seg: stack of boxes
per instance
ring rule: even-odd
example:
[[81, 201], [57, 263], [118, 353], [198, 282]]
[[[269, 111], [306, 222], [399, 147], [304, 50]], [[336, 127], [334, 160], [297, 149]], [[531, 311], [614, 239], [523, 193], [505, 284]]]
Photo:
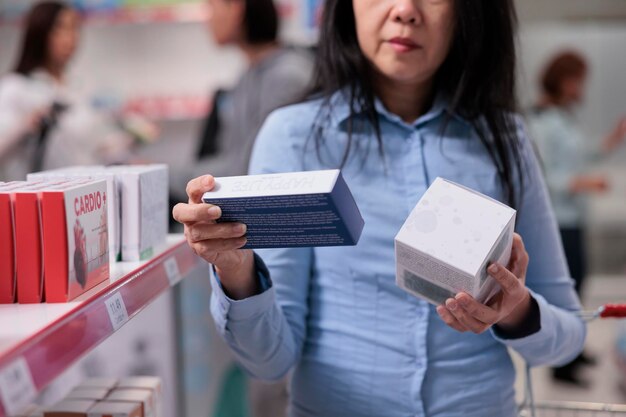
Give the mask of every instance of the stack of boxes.
[[162, 410], [162, 393], [161, 380], [156, 377], [129, 377], [118, 380], [113, 378], [94, 378], [85, 381], [70, 392], [65, 399], [50, 407], [41, 408], [34, 406], [29, 406], [20, 414], [15, 417], [163, 417]]
[[102, 167], [76, 167], [30, 174], [27, 181], [0, 183], [0, 303], [13, 303], [68, 302], [109, 278], [109, 263], [117, 261], [139, 261], [148, 259], [165, 243], [168, 224], [168, 172], [166, 164]]
[[19, 182], [0, 185], [0, 240], [3, 249], [0, 253], [0, 264], [2, 268], [0, 279], [0, 302], [38, 303], [44, 301], [47, 294], [52, 302], [64, 302], [69, 301], [109, 278], [107, 227], [107, 193], [105, 180], [60, 180], [59, 181]]

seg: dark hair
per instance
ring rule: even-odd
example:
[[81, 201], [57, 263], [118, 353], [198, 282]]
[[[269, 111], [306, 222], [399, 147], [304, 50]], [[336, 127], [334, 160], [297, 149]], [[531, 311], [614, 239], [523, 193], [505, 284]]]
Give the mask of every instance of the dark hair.
[[[508, 203], [515, 206], [517, 198], [514, 188], [514, 172], [516, 168], [521, 182], [521, 159], [517, 129], [513, 114], [517, 108], [515, 93], [515, 35], [517, 24], [516, 12], [512, 0], [477, 1], [473, 0], [455, 0], [455, 33], [449, 54], [435, 77], [435, 90], [448, 98], [447, 118], [442, 135], [453, 114], [458, 114], [472, 123], [495, 165]], [[377, 114], [374, 106], [375, 92], [369, 75], [370, 65], [360, 49], [357, 39], [352, 2], [348, 0], [326, 0], [320, 31], [320, 39], [315, 69], [313, 94], [324, 97], [322, 108], [318, 114], [312, 134], [315, 138], [318, 150], [322, 139], [323, 128], [329, 119], [330, 97], [339, 89], [346, 88], [349, 92], [350, 116], [348, 120], [348, 142], [342, 165], [347, 161], [352, 141], [356, 113], [365, 115], [368, 123], [373, 129], [378, 143], [379, 153], [384, 156], [383, 146]]]
[[546, 67], [541, 78], [541, 85], [544, 92], [554, 98], [559, 98], [561, 94], [562, 82], [568, 78], [576, 78], [584, 76], [587, 71], [587, 64], [584, 58], [576, 52], [572, 51], [564, 51], [552, 58]]
[[246, 41], [251, 44], [261, 44], [276, 41], [277, 37], [279, 23], [278, 12], [273, 0], [245, 0], [245, 9], [244, 22]]
[[44, 1], [33, 6], [27, 15], [25, 21], [25, 29], [23, 37], [21, 50], [18, 62], [15, 68], [15, 72], [25, 75], [29, 75], [32, 71], [45, 65], [48, 52], [48, 41], [51, 33], [55, 25], [58, 15], [64, 10], [69, 8], [68, 4], [58, 1]]

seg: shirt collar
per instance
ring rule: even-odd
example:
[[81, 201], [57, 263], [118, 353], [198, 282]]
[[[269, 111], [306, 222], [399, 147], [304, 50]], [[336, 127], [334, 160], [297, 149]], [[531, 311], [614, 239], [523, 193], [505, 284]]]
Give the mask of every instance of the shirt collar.
[[[397, 115], [389, 111], [377, 97], [375, 100], [375, 109], [377, 113], [393, 123], [409, 128], [417, 128], [447, 113], [448, 111], [448, 100], [443, 93], [437, 93], [431, 109], [412, 123], [408, 123], [404, 121]], [[334, 93], [329, 102], [330, 106], [332, 124], [337, 127], [342, 127], [348, 119], [350, 115], [349, 94], [349, 89], [344, 88]], [[455, 113], [451, 115], [460, 122], [467, 124], [467, 120]]]

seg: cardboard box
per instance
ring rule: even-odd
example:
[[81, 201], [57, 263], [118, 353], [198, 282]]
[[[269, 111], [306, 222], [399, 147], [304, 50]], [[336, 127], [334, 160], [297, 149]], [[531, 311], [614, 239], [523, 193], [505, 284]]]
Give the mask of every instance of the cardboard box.
[[117, 387], [120, 389], [146, 389], [152, 392], [153, 400], [153, 408], [155, 411], [155, 417], [163, 417], [163, 396], [161, 378], [148, 376], [137, 376], [135, 377], [125, 377], [120, 380]]
[[25, 184], [24, 187], [11, 191], [11, 199], [13, 203], [14, 211], [15, 242], [16, 260], [15, 268], [17, 275], [17, 302], [22, 303], [39, 303], [43, 301], [44, 293], [43, 258], [43, 230], [42, 226], [39, 199], [39, 193], [45, 189], [51, 189], [65, 182], [44, 182], [40, 183]]
[[25, 182], [19, 181], [20, 182], [2, 183], [0, 186], [0, 304], [13, 303], [16, 298], [17, 279], [16, 266], [15, 234], [14, 215], [12, 192], [17, 189], [24, 187]]
[[154, 417], [154, 396], [150, 390], [142, 389], [124, 389], [116, 388], [107, 397], [106, 401], [123, 402], [129, 402], [141, 405], [142, 412], [142, 416], [147, 417]]
[[110, 391], [116, 387], [118, 383], [118, 379], [109, 377], [92, 377], [94, 378], [89, 378], [82, 381], [80, 385], [75, 388], [102, 388], [106, 389]]
[[207, 193], [202, 197], [205, 203], [218, 206], [223, 210], [219, 222], [240, 222], [246, 224], [248, 241], [245, 248], [272, 248], [356, 245], [360, 237], [364, 223], [354, 199], [339, 170], [328, 170], [277, 174], [216, 178], [216, 185], [213, 191]]
[[115, 173], [121, 192], [122, 232], [121, 249], [123, 261], [136, 261], [149, 259], [157, 249], [165, 244], [168, 230], [169, 206], [168, 167], [162, 163], [152, 165], [122, 166], [110, 166], [107, 171]]
[[22, 411], [15, 416], [12, 417], [43, 417], [43, 409], [36, 405], [32, 404], [27, 406], [22, 410]]
[[64, 400], [51, 407], [46, 408], [43, 413], [44, 417], [88, 417], [89, 410], [96, 404], [94, 401], [78, 400]]
[[47, 302], [66, 302], [74, 299], [98, 284], [109, 279], [109, 265], [107, 223], [108, 219], [107, 204], [108, 196], [106, 180], [84, 180], [69, 183], [50, 189], [42, 190], [39, 195], [40, 201], [43, 236], [44, 272], [45, 298]]
[[85, 388], [80, 386], [73, 389], [66, 397], [66, 399], [81, 400], [86, 400], [101, 401], [105, 399], [108, 395], [110, 393], [110, 389], [106, 388]]
[[27, 179], [30, 181], [40, 181], [66, 179], [104, 179], [107, 183], [107, 213], [108, 219], [107, 223], [109, 247], [109, 258], [111, 263], [115, 262], [121, 259], [121, 224], [120, 191], [117, 183], [115, 174], [107, 171], [104, 166], [76, 166], [65, 168], [28, 174]]
[[399, 287], [438, 306], [461, 291], [484, 303], [500, 289], [496, 281], [487, 274], [487, 267], [495, 261], [507, 266], [510, 257], [516, 214], [515, 210], [491, 198], [470, 189], [438, 177], [418, 203], [395, 238], [396, 264], [396, 282]]
[[144, 417], [142, 413], [142, 408], [139, 403], [127, 402], [123, 402], [103, 401], [95, 405], [89, 412], [88, 417]]

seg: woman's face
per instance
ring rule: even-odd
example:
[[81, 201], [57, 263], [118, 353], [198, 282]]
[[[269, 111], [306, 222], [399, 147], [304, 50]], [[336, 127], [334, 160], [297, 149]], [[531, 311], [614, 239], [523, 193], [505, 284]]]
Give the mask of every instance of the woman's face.
[[572, 76], [564, 78], [561, 82], [560, 88], [560, 92], [561, 102], [566, 106], [579, 104], [583, 102], [584, 98], [585, 89], [586, 83], [586, 74], [582, 74], [578, 76]]
[[208, 22], [210, 30], [216, 43], [221, 46], [235, 43], [241, 40], [243, 36], [242, 31], [242, 26], [244, 16], [245, 6], [243, 0], [208, 0], [209, 13]]
[[74, 54], [78, 45], [80, 33], [80, 23], [78, 14], [73, 9], [64, 9], [58, 14], [53, 28], [48, 39], [48, 62], [54, 66], [61, 67], [66, 66]]
[[391, 80], [404, 83], [419, 84], [431, 81], [446, 58], [454, 35], [454, 0], [352, 0], [356, 24], [357, 36], [360, 48], [378, 73]]

